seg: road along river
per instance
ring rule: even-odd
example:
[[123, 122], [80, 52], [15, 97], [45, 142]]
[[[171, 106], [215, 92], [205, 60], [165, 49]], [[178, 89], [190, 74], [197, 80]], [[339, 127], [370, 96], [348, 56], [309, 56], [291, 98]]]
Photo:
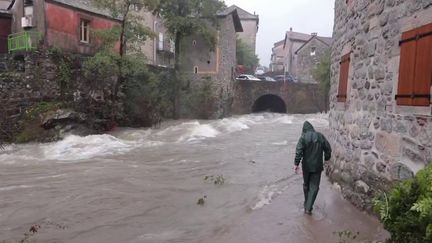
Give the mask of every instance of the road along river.
[[[70, 136], [56, 143], [9, 146], [0, 153], [0, 242], [18, 242], [27, 237], [32, 242], [95, 242], [154, 243], [173, 242], [184, 243], [207, 242], [259, 243], [270, 242], [337, 242], [338, 238], [333, 232], [348, 230], [360, 233], [359, 239], [366, 240], [382, 239], [387, 235], [377, 220], [357, 210], [342, 198], [337, 189], [323, 178], [313, 216], [303, 215], [302, 177], [292, 171], [295, 147], [304, 121], [308, 120], [319, 130], [325, 129], [329, 123], [324, 115], [287, 115], [263, 113], [210, 121], [179, 121], [163, 123], [159, 129], [121, 129], [110, 134], [82, 137]], [[33, 225], [37, 225], [37, 233], [24, 236]]]

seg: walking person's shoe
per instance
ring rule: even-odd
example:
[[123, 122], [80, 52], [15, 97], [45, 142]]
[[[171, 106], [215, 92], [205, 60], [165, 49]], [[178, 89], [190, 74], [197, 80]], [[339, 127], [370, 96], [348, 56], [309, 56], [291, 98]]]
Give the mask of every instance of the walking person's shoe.
[[304, 213], [308, 215], [312, 215], [312, 211], [310, 210], [305, 209], [304, 212]]

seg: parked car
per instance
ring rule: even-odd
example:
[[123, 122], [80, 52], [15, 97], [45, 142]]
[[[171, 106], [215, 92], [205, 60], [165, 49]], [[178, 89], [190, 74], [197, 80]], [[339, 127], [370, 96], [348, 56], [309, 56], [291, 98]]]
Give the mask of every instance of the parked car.
[[271, 77], [265, 76], [260, 76], [259, 79], [263, 81], [267, 81], [274, 82], [277, 81]]
[[282, 81], [291, 82], [295, 82], [295, 80], [291, 75], [287, 74], [288, 75], [283, 76], [285, 75], [277, 75], [273, 78], [277, 81], [281, 81], [284, 82]]
[[241, 75], [240, 75], [235, 79], [239, 80], [243, 80], [256, 81], [261, 81], [260, 79], [252, 75], [243, 74]]

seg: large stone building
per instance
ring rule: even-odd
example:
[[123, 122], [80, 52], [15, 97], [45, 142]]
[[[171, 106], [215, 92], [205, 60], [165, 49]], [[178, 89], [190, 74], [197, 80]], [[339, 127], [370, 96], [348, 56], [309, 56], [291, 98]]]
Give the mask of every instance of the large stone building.
[[255, 14], [252, 14], [239, 7], [235, 5], [233, 5], [229, 7], [224, 11], [226, 13], [230, 13], [234, 10], [236, 10], [240, 18], [243, 29], [243, 32], [238, 33], [238, 37], [245, 43], [249, 45], [256, 54], [256, 37], [258, 32], [259, 26], [259, 16], [254, 13]]
[[[209, 24], [209, 28], [216, 28], [217, 38], [216, 45], [212, 48], [204, 37], [198, 34], [186, 37], [180, 44], [181, 54], [181, 69], [185, 76], [187, 76], [189, 81], [183, 89], [192, 93], [198, 94], [206, 89], [205, 85], [209, 85], [206, 100], [213, 100], [207, 104], [191, 104], [198, 106], [196, 109], [188, 105], [180, 105], [186, 109], [179, 112], [182, 117], [190, 117], [195, 115], [198, 109], [202, 110], [202, 114], [197, 114], [201, 118], [217, 118], [229, 115], [232, 102], [236, 63], [236, 42], [237, 34], [243, 31], [240, 19], [236, 9], [229, 12], [225, 11], [218, 14], [218, 19], [219, 23], [218, 27], [213, 27]], [[181, 102], [188, 102], [183, 99]]]
[[330, 96], [331, 108], [330, 116], [331, 138], [334, 151], [333, 158], [327, 171], [331, 179], [341, 184], [344, 195], [360, 207], [370, 206], [370, 198], [378, 191], [385, 189], [390, 182], [409, 178], [432, 161], [432, 129], [431, 96], [432, 64], [432, 1], [428, 0], [336, 0], [335, 8], [334, 42], [332, 51], [331, 80], [331, 92]]

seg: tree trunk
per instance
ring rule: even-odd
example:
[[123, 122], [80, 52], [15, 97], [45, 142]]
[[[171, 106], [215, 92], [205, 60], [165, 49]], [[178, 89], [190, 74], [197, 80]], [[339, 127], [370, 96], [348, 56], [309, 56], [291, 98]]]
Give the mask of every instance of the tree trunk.
[[176, 119], [179, 117], [179, 111], [180, 93], [181, 83], [182, 81], [180, 76], [181, 62], [181, 50], [180, 48], [181, 44], [182, 36], [180, 32], [176, 32], [175, 37], [175, 68], [174, 66], [175, 74], [174, 95], [174, 97], [172, 97], [173, 109], [173, 118]]
[[126, 7], [125, 13], [124, 13], [122, 17], [123, 17], [121, 24], [120, 43], [119, 51], [120, 59], [118, 63], [118, 68], [119, 72], [114, 82], [112, 89], [112, 95], [111, 99], [112, 103], [111, 116], [111, 122], [110, 126], [114, 126], [116, 122], [117, 114], [117, 105], [118, 93], [121, 85], [124, 83], [125, 79], [122, 74], [123, 68], [123, 58], [125, 54], [126, 50], [126, 46], [125, 29], [126, 25], [127, 17], [129, 13], [130, 3], [128, 2], [125, 7]]

